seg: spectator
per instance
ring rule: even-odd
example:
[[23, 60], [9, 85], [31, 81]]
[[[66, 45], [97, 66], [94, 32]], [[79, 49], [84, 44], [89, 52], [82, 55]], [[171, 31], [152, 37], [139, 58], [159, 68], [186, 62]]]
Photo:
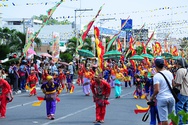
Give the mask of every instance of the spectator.
[[158, 73], [160, 72], [163, 73], [168, 80], [171, 87], [172, 85], [173, 76], [172, 73], [164, 68], [164, 60], [160, 58], [157, 58], [155, 61], [155, 65], [157, 72], [154, 76], [153, 81], [154, 79], [154, 92], [150, 99], [151, 101], [155, 99], [156, 97], [157, 101], [157, 106], [159, 114], [159, 118], [162, 123], [162, 125], [168, 125], [168, 114], [172, 113], [173, 110], [175, 110], [175, 100], [171, 92], [165, 79], [162, 74]]
[[[188, 112], [188, 69], [186, 69], [188, 65], [187, 65], [186, 61], [182, 58], [178, 60], [177, 61], [177, 65], [179, 69], [177, 71], [175, 79], [175, 84], [172, 85], [175, 87], [179, 87], [180, 89], [180, 94], [179, 92], [178, 97], [179, 101], [177, 103], [176, 108], [176, 112], [178, 115], [178, 112], [184, 110], [187, 114]], [[179, 125], [183, 125], [182, 118], [183, 117], [179, 116], [180, 120]], [[188, 121], [185, 123], [188, 124]]]

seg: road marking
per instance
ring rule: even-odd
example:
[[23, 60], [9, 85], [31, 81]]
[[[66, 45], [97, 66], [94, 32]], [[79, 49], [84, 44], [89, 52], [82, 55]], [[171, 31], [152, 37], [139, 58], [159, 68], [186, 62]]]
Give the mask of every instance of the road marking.
[[[37, 102], [37, 100], [30, 102], [16, 105], [14, 106], [9, 107], [6, 109], [12, 109], [17, 108], [23, 106], [29, 105], [35, 102]], [[63, 94], [60, 94], [60, 98], [62, 96], [69, 95], [71, 93], [67, 93]], [[83, 90], [80, 90], [73, 93], [78, 93], [82, 91]], [[23, 95], [23, 94], [22, 93], [22, 95]], [[28, 98], [29, 98], [29, 97], [28, 96]]]
[[[87, 107], [77, 111], [69, 114], [65, 116], [58, 118], [52, 121], [47, 122], [41, 125], [48, 125], [55, 122], [59, 121], [71, 116], [75, 115], [84, 111], [95, 107], [95, 105], [94, 105]], [[132, 90], [131, 92], [121, 95], [121, 97], [123, 97], [132, 93], [134, 92]], [[117, 99], [111, 99], [108, 101], [112, 101]]]

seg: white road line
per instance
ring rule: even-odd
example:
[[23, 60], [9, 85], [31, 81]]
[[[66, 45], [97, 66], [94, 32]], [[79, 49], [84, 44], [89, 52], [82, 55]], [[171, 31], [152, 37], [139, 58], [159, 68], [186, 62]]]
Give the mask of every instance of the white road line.
[[[37, 100], [30, 102], [16, 105], [14, 106], [8, 107], [7, 110], [10, 109], [12, 109], [24, 106], [29, 105], [35, 102], [37, 102]], [[70, 93], [66, 93], [64, 94], [60, 94], [60, 98], [62, 96], [68, 95]], [[82, 91], [83, 90], [80, 90], [73, 93], [78, 93]], [[22, 93], [22, 95], [23, 95], [23, 94]], [[28, 96], [28, 98], [29, 98], [29, 97]]]
[[[69, 114], [65, 116], [59, 118], [52, 121], [47, 122], [41, 125], [48, 125], [55, 122], [59, 121], [71, 116], [75, 115], [84, 111], [95, 107], [95, 105], [94, 105], [87, 107], [77, 111]], [[122, 95], [120, 96], [123, 97], [132, 93], [133, 93], [133, 91]], [[111, 99], [108, 101], [112, 101], [117, 99]]]

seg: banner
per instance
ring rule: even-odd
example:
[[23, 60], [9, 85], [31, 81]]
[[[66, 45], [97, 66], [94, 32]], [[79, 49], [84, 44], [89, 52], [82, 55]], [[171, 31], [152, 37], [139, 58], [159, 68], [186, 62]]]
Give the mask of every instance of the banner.
[[58, 61], [60, 52], [59, 50], [60, 46], [59, 41], [60, 43], [60, 37], [59, 33], [55, 32], [53, 32], [52, 38], [53, 36], [53, 40], [52, 44], [53, 42], [52, 47], [52, 59], [55, 64], [57, 61]]

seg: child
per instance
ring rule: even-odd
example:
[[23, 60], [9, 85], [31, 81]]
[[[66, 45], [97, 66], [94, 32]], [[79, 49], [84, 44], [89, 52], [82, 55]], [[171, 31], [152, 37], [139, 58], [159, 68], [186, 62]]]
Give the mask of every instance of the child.
[[36, 95], [37, 94], [36, 89], [36, 85], [38, 81], [38, 78], [36, 76], [34, 67], [31, 67], [31, 74], [28, 76], [27, 80], [26, 85], [29, 85], [31, 89], [30, 91], [30, 95], [28, 96]]
[[59, 77], [59, 81], [62, 88], [63, 90], [65, 87], [65, 85], [66, 75], [64, 74], [62, 69], [60, 69], [58, 79]]
[[71, 75], [69, 71], [67, 71], [66, 76], [67, 84], [66, 82], [67, 92], [70, 92], [71, 91], [72, 83]]
[[133, 95], [134, 95], [134, 99], [135, 97], [137, 100], [137, 98], [141, 99], [142, 93], [142, 82], [140, 76], [137, 75], [135, 76], [136, 80], [135, 81], [136, 89]]

